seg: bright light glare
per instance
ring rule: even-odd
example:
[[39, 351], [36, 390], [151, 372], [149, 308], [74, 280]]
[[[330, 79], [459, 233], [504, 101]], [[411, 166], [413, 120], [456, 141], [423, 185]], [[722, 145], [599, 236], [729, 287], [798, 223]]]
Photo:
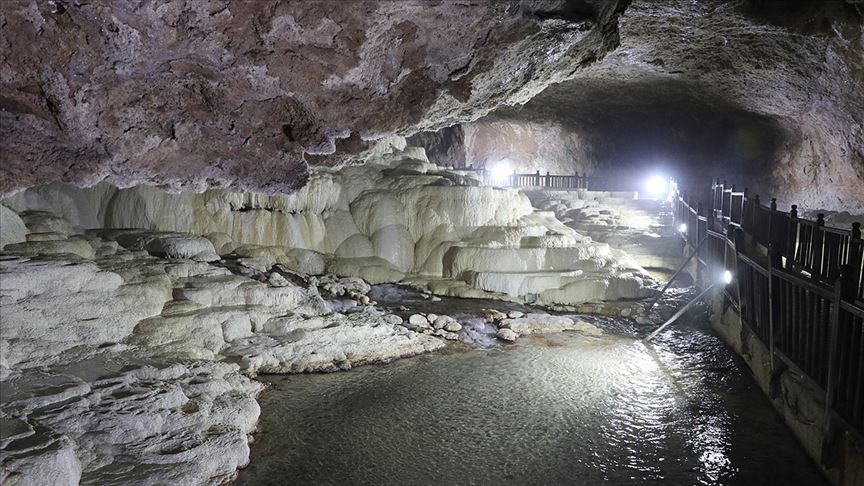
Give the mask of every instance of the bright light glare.
[[501, 183], [505, 181], [510, 175], [512, 173], [509, 164], [504, 160], [497, 162], [491, 169], [491, 174], [492, 178], [495, 183]]
[[647, 180], [645, 186], [646, 190], [650, 195], [657, 196], [662, 195], [666, 192], [668, 188], [668, 184], [666, 179], [660, 176], [653, 176]]
[[686, 233], [687, 231], [687, 224], [685, 223], [681, 223], [679, 226], [678, 231], [681, 233]]
[[731, 272], [727, 270], [722, 274], [723, 282], [727, 285], [731, 283], [733, 277]]

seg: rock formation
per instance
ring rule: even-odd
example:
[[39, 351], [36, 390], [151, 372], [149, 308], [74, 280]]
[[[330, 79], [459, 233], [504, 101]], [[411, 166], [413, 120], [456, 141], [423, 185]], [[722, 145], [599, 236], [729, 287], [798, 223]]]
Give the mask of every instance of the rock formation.
[[723, 177], [764, 196], [778, 197], [781, 207], [795, 204], [811, 210], [824, 209], [864, 214], [864, 202], [860, 188], [864, 183], [864, 28], [860, 2], [840, 0], [779, 2], [710, 0], [695, 2], [685, 0], [633, 1], [619, 19], [620, 47], [579, 72], [573, 79], [549, 87], [522, 106], [504, 106], [485, 118], [463, 126], [465, 147], [447, 149], [465, 152], [467, 165], [488, 165], [507, 157], [514, 169], [568, 174], [576, 170], [639, 180], [646, 171], [663, 170], [674, 174], [691, 186], [705, 186], [712, 177]]
[[0, 160], [0, 195], [56, 180], [89, 186], [103, 179], [121, 187], [147, 183], [189, 192], [222, 186], [236, 191], [291, 192], [306, 183], [306, 160], [318, 165], [336, 165], [352, 159], [395, 134], [405, 135], [473, 119], [505, 103], [523, 102], [550, 84], [571, 77], [580, 67], [604, 55], [616, 42], [617, 16], [627, 2], [620, 0], [581, 2], [574, 6], [562, 0], [487, 2], [363, 1], [338, 9], [330, 1], [245, 3], [241, 1], [109, 3], [22, 0], [1, 3], [0, 22], [4, 27], [0, 65], [2, 91], [0, 137], [5, 141]]
[[[516, 190], [479, 186], [472, 173], [449, 170], [428, 163], [422, 150], [408, 149], [372, 159], [366, 165], [338, 170], [313, 169], [306, 187], [291, 195], [271, 195], [213, 190], [198, 194], [174, 194], [144, 186], [119, 190], [104, 183], [88, 190], [58, 184], [27, 190], [4, 202], [26, 216], [39, 209], [57, 212], [81, 228], [150, 228], [162, 232], [142, 231], [113, 235], [122, 245], [158, 256], [212, 261], [217, 258], [211, 241], [201, 237], [173, 237], [171, 232], [190, 232], [218, 242], [223, 256], [233, 254], [244, 265], [266, 273], [276, 262], [306, 273], [330, 273], [360, 277], [374, 283], [403, 281], [447, 295], [478, 296], [491, 292], [518, 299], [548, 304], [579, 304], [583, 302], [645, 296], [649, 279], [635, 262], [605, 243], [598, 243], [562, 224], [550, 213], [534, 210], [528, 198]], [[33, 246], [43, 244], [31, 241], [10, 248], [25, 255]]]

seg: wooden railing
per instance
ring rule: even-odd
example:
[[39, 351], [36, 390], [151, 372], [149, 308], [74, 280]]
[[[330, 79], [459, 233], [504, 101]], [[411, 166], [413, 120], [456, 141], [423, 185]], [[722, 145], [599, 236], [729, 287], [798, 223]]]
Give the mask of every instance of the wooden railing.
[[[822, 213], [815, 222], [798, 218], [798, 207], [792, 205], [789, 212], [778, 211], [775, 199], [765, 207], [757, 196], [750, 198], [746, 193], [719, 181], [712, 186], [710, 211], [705, 211], [701, 204], [682, 194], [673, 186], [673, 211], [676, 223], [689, 246], [698, 249], [697, 282], [704, 286], [714, 283], [725, 270], [734, 276], [732, 283], [725, 286], [724, 294], [739, 312], [743, 323], [770, 351], [772, 368], [785, 365], [801, 372], [825, 393], [827, 412], [860, 440], [864, 442], [864, 244], [859, 223], [854, 223], [850, 231], [826, 227]], [[706, 238], [700, 249], [698, 244]]]
[[481, 170], [484, 185], [503, 187], [510, 187], [566, 189], [588, 189], [589, 177], [576, 173], [573, 175], [552, 175], [548, 170], [544, 176], [539, 170], [532, 174], [528, 173], [521, 174], [514, 172], [505, 176], [497, 175], [493, 172], [488, 170]]

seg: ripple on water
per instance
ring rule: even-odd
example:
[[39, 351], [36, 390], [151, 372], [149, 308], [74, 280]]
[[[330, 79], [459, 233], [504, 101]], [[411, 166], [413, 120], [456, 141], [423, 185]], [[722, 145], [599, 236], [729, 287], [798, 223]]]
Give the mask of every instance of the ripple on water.
[[[630, 337], [591, 338], [569, 333], [548, 338], [526, 339], [507, 347], [423, 356], [382, 367], [361, 368], [347, 373], [272, 378], [273, 387], [262, 396], [262, 432], [256, 436], [251, 465], [239, 475], [239, 484], [606, 484], [664, 481], [668, 484], [821, 484], [820, 476], [780, 424], [767, 403], [733, 365], [733, 359], [714, 337], [704, 332], [674, 330], [653, 349]], [[716, 371], [737, 376], [717, 387]], [[727, 400], [727, 391], [746, 394], [747, 402]], [[763, 424], [759, 434], [738, 430], [756, 423]], [[771, 454], [752, 452], [770, 447]], [[779, 448], [772, 439], [787, 441]]]

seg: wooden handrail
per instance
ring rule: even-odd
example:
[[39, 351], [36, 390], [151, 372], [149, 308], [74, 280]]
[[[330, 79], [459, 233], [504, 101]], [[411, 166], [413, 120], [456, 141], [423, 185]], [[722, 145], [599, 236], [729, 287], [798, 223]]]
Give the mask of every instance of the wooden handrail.
[[788, 213], [777, 209], [775, 198], [767, 206], [762, 204], [758, 195], [752, 197], [719, 180], [712, 185], [711, 208], [704, 223], [696, 217], [698, 211], [687, 197], [676, 190], [672, 200], [674, 224], [687, 223], [689, 232], [683, 235], [691, 249], [695, 247], [692, 223], [698, 221], [698, 231], [709, 239], [697, 253], [697, 282], [704, 287], [715, 285], [717, 274], [724, 269], [732, 272], [736, 279], [720, 293], [739, 312], [743, 326], [769, 349], [772, 369], [777, 359], [797, 370], [825, 393], [827, 416], [864, 444], [864, 357], [864, 250], [860, 223], [854, 223], [851, 230], [827, 227], [822, 213], [815, 221], [798, 218], [798, 206], [792, 205]]

